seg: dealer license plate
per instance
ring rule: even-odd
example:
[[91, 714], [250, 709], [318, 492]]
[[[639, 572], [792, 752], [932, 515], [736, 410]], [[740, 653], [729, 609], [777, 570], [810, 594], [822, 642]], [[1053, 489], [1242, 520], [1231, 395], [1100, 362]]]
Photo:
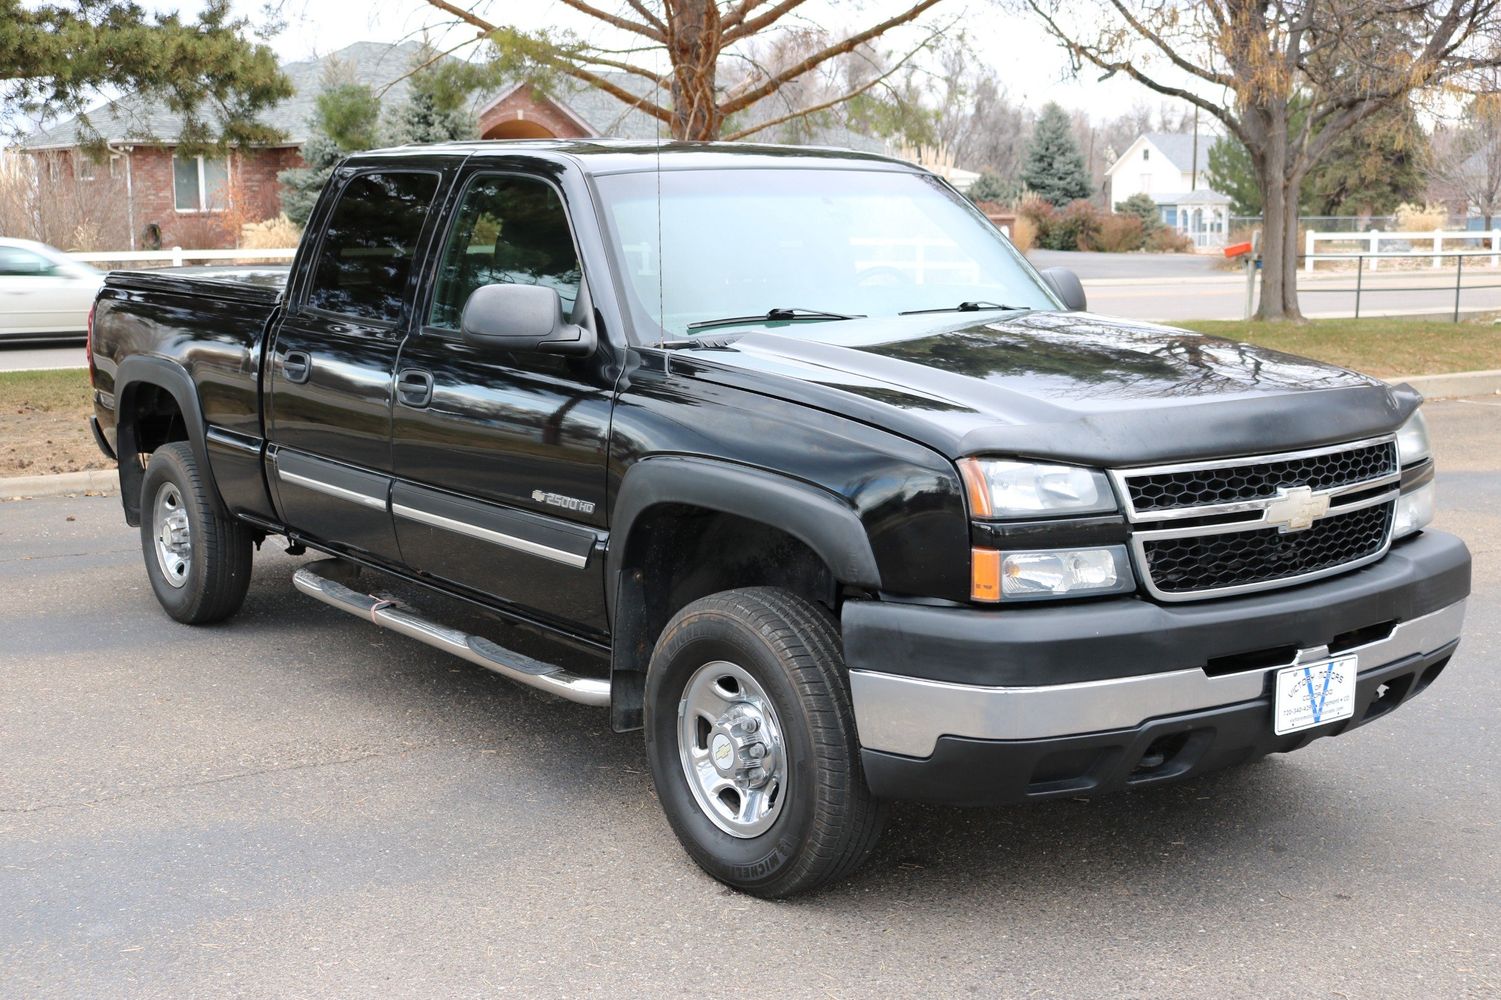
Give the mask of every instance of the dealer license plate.
[[1346, 656], [1280, 670], [1276, 677], [1273, 726], [1275, 735], [1283, 735], [1346, 719], [1353, 716], [1358, 665], [1356, 656]]

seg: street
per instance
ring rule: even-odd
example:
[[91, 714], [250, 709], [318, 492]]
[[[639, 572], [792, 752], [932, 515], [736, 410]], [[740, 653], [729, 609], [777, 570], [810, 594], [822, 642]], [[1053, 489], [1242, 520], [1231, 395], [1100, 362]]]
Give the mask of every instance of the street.
[[1435, 687], [1390, 717], [1344, 737], [1179, 786], [984, 812], [899, 804], [873, 863], [826, 893], [775, 904], [733, 894], [701, 873], [678, 846], [653, 797], [638, 733], [612, 735], [603, 711], [553, 701], [295, 594], [288, 578], [299, 563], [267, 541], [244, 612], [224, 626], [189, 630], [165, 618], [146, 583], [137, 534], [124, 525], [116, 496], [43, 499], [0, 504], [0, 968], [7, 997], [636, 995], [1174, 997], [1493, 997], [1501, 995], [1501, 685], [1494, 666], [1501, 651], [1501, 397], [1428, 404], [1441, 469], [1439, 526], [1465, 536], [1476, 556], [1475, 589], [1461, 649]]

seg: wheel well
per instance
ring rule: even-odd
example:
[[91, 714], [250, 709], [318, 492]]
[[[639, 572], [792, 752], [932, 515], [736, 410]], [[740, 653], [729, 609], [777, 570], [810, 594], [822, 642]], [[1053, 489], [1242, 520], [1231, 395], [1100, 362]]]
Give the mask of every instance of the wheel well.
[[672, 616], [687, 604], [713, 593], [742, 587], [769, 586], [782, 588], [837, 612], [839, 584], [827, 564], [805, 543], [770, 524], [690, 505], [663, 503], [644, 510], [632, 525], [621, 564], [614, 610], [612, 720], [617, 731], [640, 728], [645, 673], [656, 641]]
[[120, 399], [117, 417], [117, 451], [123, 503], [128, 525], [137, 526], [140, 518], [139, 499], [140, 483], [147, 463], [155, 450], [165, 444], [189, 439], [187, 427], [181, 408], [172, 393], [163, 387], [150, 383], [131, 383]]

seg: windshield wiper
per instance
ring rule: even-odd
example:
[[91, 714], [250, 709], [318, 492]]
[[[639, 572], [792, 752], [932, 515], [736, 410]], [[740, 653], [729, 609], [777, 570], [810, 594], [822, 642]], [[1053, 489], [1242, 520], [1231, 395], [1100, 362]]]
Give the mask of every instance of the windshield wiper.
[[686, 329], [694, 330], [723, 325], [777, 321], [808, 320], [846, 320], [863, 318], [863, 314], [846, 314], [821, 310], [792, 307], [790, 308], [772, 308], [767, 313], [758, 315], [729, 317], [694, 322], [687, 325]]
[[950, 312], [975, 312], [987, 310], [1020, 311], [1026, 311], [1029, 307], [1007, 305], [984, 301], [965, 301], [953, 306], [919, 309], [903, 311], [898, 315], [911, 315]]

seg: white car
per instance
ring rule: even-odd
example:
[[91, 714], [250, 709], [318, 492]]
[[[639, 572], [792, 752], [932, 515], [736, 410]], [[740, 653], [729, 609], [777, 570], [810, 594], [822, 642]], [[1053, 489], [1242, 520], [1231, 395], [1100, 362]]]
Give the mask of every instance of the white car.
[[89, 311], [104, 279], [102, 271], [72, 260], [60, 251], [41, 243], [13, 238], [0, 238], [0, 343], [52, 339], [75, 339], [85, 336]]

